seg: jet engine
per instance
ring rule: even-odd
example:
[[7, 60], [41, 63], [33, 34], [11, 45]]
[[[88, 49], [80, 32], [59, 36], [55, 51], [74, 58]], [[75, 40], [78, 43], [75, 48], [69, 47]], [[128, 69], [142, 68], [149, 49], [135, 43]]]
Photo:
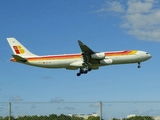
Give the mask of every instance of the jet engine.
[[94, 59], [104, 59], [105, 57], [105, 53], [99, 52], [101, 53], [97, 53], [91, 54], [91, 58]]
[[108, 65], [112, 64], [113, 60], [111, 59], [104, 59], [100, 61], [100, 64]]

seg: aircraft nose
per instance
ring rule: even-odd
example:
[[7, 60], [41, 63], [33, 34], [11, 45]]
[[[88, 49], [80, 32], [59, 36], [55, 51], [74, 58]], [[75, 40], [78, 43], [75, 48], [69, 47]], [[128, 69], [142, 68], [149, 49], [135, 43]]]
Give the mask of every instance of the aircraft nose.
[[138, 53], [139, 57], [139, 60], [144, 61], [145, 61], [151, 58], [153, 56], [147, 52], [143, 51], [139, 51]]
[[148, 59], [152, 58], [152, 55], [148, 53], [146, 53]]
[[152, 56], [151, 54], [147, 55], [149, 56], [149, 59], [153, 57]]

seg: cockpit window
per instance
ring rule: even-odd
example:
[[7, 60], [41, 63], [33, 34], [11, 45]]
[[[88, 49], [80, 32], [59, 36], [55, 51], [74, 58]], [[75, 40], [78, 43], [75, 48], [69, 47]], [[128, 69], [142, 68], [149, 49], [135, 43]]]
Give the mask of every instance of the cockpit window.
[[145, 53], [148, 54], [150, 53]]

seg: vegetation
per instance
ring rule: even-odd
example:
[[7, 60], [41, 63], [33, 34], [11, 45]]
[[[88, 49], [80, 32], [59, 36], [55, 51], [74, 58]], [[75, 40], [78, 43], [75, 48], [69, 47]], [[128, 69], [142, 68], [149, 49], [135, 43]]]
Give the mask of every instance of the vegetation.
[[128, 118], [118, 119], [114, 118], [111, 120], [154, 120], [152, 117], [148, 116], [137, 116]]
[[[69, 116], [62, 114], [58, 116], [56, 114], [52, 114], [48, 116], [36, 116], [38, 115], [32, 116], [21, 116], [17, 118], [14, 118], [12, 115], [11, 118], [10, 120], [85, 120], [85, 119], [81, 117]], [[90, 117], [89, 116], [87, 120], [98, 120], [101, 118], [97, 117], [91, 116]], [[0, 117], [0, 120], [7, 120], [10, 118], [8, 116], [4, 118], [2, 117]]]
[[90, 116], [90, 118], [89, 116], [87, 120], [100, 120], [100, 117], [98, 117]]
[[[58, 116], [56, 114], [52, 114], [48, 116], [40, 116], [34, 115], [36, 116], [20, 116], [22, 117], [14, 118], [12, 115], [10, 119], [11, 120], [85, 120], [85, 119], [81, 117], [69, 116], [62, 114]], [[148, 116], [136, 116], [134, 117], [120, 119], [114, 118], [111, 120], [154, 120], [152, 117]], [[98, 117], [91, 116], [86, 120], [100, 120], [100, 119], [99, 115]], [[0, 120], [8, 120], [9, 118], [8, 116], [3, 118], [3, 117], [0, 116]]]

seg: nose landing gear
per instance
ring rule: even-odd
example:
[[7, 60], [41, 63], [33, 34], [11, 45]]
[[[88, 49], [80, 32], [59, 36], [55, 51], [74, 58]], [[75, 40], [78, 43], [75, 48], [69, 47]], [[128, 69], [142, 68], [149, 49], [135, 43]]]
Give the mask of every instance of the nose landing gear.
[[141, 68], [140, 62], [138, 62], [138, 68]]

